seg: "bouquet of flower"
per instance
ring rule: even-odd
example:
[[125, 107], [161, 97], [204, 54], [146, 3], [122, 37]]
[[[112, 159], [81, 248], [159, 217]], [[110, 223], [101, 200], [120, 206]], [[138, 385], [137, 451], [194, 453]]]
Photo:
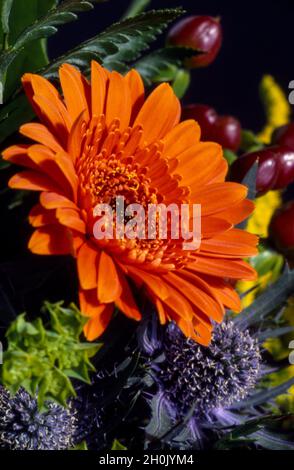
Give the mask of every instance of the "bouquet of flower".
[[[83, 11], [102, 8], [101, 0], [1, 0], [0, 31], [0, 140], [2, 146], [0, 208], [3, 220], [0, 273], [1, 342], [3, 353], [0, 375], [0, 448], [11, 450], [115, 450], [294, 449], [294, 270], [294, 204], [291, 200], [291, 185], [294, 180], [294, 123], [290, 122], [290, 103], [273, 77], [266, 75], [259, 86], [266, 116], [265, 128], [257, 134], [242, 127], [237, 117], [221, 115], [206, 103], [180, 103], [200, 67], [206, 67], [216, 59], [222, 44], [221, 19], [187, 14], [180, 8], [151, 10], [149, 0], [134, 0], [117, 22], [53, 60], [47, 56], [48, 38], [69, 22], [78, 20]], [[164, 46], [154, 41], [169, 28]]]

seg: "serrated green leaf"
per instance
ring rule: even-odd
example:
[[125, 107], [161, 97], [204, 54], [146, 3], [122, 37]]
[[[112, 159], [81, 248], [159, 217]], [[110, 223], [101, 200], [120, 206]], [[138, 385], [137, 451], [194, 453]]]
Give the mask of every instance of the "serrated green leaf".
[[22, 385], [32, 396], [38, 392], [38, 403], [41, 408], [47, 400], [54, 400], [65, 407], [70, 396], [75, 395], [75, 391], [69, 378], [74, 378], [89, 383], [89, 371], [95, 369], [89, 359], [94, 356], [100, 348], [100, 344], [90, 343], [81, 343], [80, 338], [81, 330], [84, 324], [84, 319], [76, 307], [64, 308], [61, 303], [53, 304], [46, 302], [45, 307], [51, 318], [51, 327], [46, 327], [40, 317], [32, 322], [27, 321], [24, 314], [18, 316], [16, 320], [11, 324], [7, 332], [8, 347], [4, 354], [4, 361], [1, 372], [2, 383], [14, 394]]
[[78, 46], [55, 61], [46, 69], [43, 71], [43, 75], [48, 78], [56, 76], [59, 66], [65, 62], [70, 63], [86, 71], [89, 69], [89, 64], [91, 60], [96, 60], [100, 62], [107, 68], [122, 71], [126, 71], [126, 64], [136, 60], [144, 50], [148, 48], [150, 44], [167, 26], [171, 22], [184, 12], [179, 8], [177, 9], [153, 10], [114, 24], [103, 32]]
[[[13, 17], [13, 10], [15, 10], [15, 14], [9, 30], [8, 42], [7, 46], [0, 55], [0, 80], [4, 89], [4, 95], [7, 96], [12, 92], [13, 86], [7, 82], [8, 78], [8, 72], [13, 63], [17, 70], [21, 67], [22, 72], [31, 69], [23, 68], [23, 60], [27, 65], [31, 58], [34, 65], [37, 63], [38, 68], [45, 66], [47, 63], [47, 57], [42, 40], [43, 40], [56, 33], [60, 25], [76, 20], [78, 12], [88, 10], [93, 7], [94, 2], [99, 0], [86, 1], [82, 0], [63, 0], [57, 4], [56, 0], [45, 0], [40, 3], [38, 0], [29, 0], [25, 2], [22, 0], [15, 0], [12, 5], [9, 16]], [[38, 47], [38, 52], [32, 50], [32, 47]], [[14, 78], [16, 74], [12, 72], [9, 74]], [[17, 73], [17, 80], [21, 74]], [[17, 59], [19, 63], [15, 63]]]
[[13, 46], [19, 37], [29, 26], [33, 24], [46, 15], [51, 8], [54, 8], [58, 2], [58, 0], [14, 0], [13, 5], [11, 11], [9, 22], [9, 34], [7, 40], [7, 46]]
[[[46, 47], [46, 41], [42, 39], [31, 43], [27, 46], [23, 48], [13, 58], [12, 62], [8, 67], [5, 76], [5, 87], [3, 101], [7, 101], [8, 97], [14, 93], [20, 86], [20, 79], [24, 72], [32, 72], [43, 67], [48, 64], [48, 59]], [[41, 2], [38, 0], [13, 0], [12, 7], [9, 16], [7, 33], [5, 39], [4, 50], [14, 47], [15, 42], [20, 34], [31, 24], [35, 22], [56, 4], [57, 0], [44, 0]]]
[[[120, 71], [126, 71], [126, 62], [137, 60], [139, 54], [163, 31], [166, 26], [184, 11], [180, 9], [173, 9], [171, 10], [164, 10], [152, 11], [124, 21], [115, 24], [102, 33], [79, 46], [50, 64], [51, 65], [38, 72], [47, 78], [55, 78], [58, 74], [58, 67], [65, 62], [71, 63], [82, 69], [86, 74], [89, 70], [90, 62], [93, 58], [99, 61], [105, 66]], [[14, 99], [0, 110], [0, 143], [4, 141], [10, 135], [17, 131], [21, 124], [29, 121], [33, 118], [34, 114], [23, 93], [22, 93]]]
[[182, 65], [184, 60], [192, 55], [195, 55], [195, 50], [185, 47], [167, 47], [152, 52], [136, 62], [133, 66], [136, 68], [143, 78], [147, 86], [149, 86], [153, 83], [165, 81], [171, 81], [175, 80], [179, 69]]

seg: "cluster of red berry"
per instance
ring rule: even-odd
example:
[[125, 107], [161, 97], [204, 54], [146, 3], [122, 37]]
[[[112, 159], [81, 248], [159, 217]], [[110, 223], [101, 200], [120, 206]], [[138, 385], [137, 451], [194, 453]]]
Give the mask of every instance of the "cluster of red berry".
[[[294, 122], [276, 130], [274, 134], [270, 145], [255, 151], [238, 156], [231, 166], [230, 175], [234, 181], [242, 181], [254, 163], [258, 163], [256, 187], [259, 196], [271, 190], [286, 189], [294, 180]], [[186, 66], [190, 68], [205, 67], [214, 61], [220, 49], [222, 42], [222, 30], [219, 18], [214, 18], [207, 16], [191, 16], [178, 22], [171, 30], [168, 37], [169, 44], [177, 46], [187, 46], [197, 50], [197, 54], [186, 61]], [[240, 149], [242, 132], [240, 123], [234, 116], [221, 116], [210, 106], [203, 104], [191, 104], [183, 108], [183, 119], [195, 119], [201, 127], [201, 140], [218, 142], [223, 148], [236, 153]], [[294, 200], [280, 208], [272, 219], [270, 231], [277, 248], [285, 253], [294, 257]]]
[[201, 139], [204, 141], [211, 141], [218, 142], [224, 148], [235, 152], [239, 149], [241, 141], [241, 126], [239, 120], [232, 116], [219, 116], [216, 111], [212, 107], [202, 104], [192, 104], [184, 107], [183, 110], [183, 119], [194, 119], [199, 123], [201, 130]]
[[258, 162], [258, 168], [256, 185], [258, 193], [262, 194], [270, 190], [283, 189], [294, 181], [294, 122], [279, 129], [274, 133], [271, 145], [263, 149], [240, 156], [233, 164], [231, 168], [231, 175], [234, 180], [242, 180], [247, 172], [255, 162]]

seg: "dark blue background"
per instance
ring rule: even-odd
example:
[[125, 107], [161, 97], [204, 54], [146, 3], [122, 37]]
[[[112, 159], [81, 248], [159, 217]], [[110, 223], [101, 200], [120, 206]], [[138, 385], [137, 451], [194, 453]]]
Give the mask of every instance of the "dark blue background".
[[[240, 118], [243, 126], [248, 128], [259, 129], [264, 121], [262, 108], [258, 96], [258, 85], [263, 74], [268, 73], [272, 74], [287, 91], [289, 81], [294, 78], [294, 0], [250, 0], [246, 1], [212, 0], [154, 0], [150, 3], [152, 8], [183, 6], [189, 14], [207, 14], [221, 17], [224, 33], [224, 38], [222, 50], [215, 63], [205, 69], [194, 71], [191, 89], [185, 99], [186, 102], [198, 101], [215, 106], [221, 114], [234, 114]], [[49, 45], [51, 57], [56, 56], [101, 31], [112, 22], [119, 19], [129, 4], [129, 0], [109, 0], [104, 4], [97, 4], [94, 11], [81, 14], [79, 22], [66, 25], [57, 35], [50, 39]], [[165, 40], [163, 36], [161, 43]]]

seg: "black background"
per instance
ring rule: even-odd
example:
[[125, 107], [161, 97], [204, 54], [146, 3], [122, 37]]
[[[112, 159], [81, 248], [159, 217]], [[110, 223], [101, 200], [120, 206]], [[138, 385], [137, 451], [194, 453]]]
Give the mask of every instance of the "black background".
[[[223, 45], [219, 56], [215, 62], [207, 68], [194, 71], [192, 84], [188, 94], [185, 98], [185, 102], [200, 102], [212, 105], [222, 114], [234, 114], [241, 120], [243, 127], [258, 130], [264, 123], [263, 111], [258, 96], [258, 85], [263, 74], [268, 73], [272, 74], [287, 91], [289, 80], [294, 79], [294, 0], [249, 0], [245, 1], [213, 0], [153, 0], [150, 8], [158, 8], [183, 6], [188, 14], [206, 14], [221, 17], [224, 33]], [[130, 2], [129, 0], [110, 0], [103, 4], [97, 4], [94, 11], [82, 13], [78, 22], [69, 24], [61, 28], [61, 32], [49, 40], [50, 56], [54, 57], [103, 30], [107, 26], [120, 18]], [[165, 40], [162, 36], [161, 43]]]

